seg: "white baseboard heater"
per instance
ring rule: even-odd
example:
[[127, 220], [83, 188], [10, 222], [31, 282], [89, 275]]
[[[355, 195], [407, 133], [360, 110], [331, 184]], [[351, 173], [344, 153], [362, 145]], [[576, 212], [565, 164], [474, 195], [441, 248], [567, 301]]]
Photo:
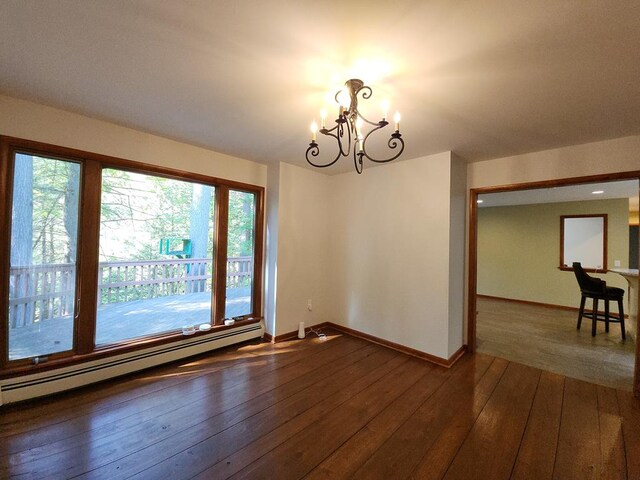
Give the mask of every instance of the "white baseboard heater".
[[178, 342], [102, 359], [49, 371], [0, 380], [0, 405], [21, 401], [71, 389], [134, 372], [245, 341], [260, 337], [265, 333], [262, 323], [257, 323], [202, 336], [187, 338]]

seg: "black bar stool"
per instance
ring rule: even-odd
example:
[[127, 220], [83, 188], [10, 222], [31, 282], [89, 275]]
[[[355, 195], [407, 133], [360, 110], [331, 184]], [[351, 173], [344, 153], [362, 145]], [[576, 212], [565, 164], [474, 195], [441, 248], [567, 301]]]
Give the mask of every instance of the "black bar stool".
[[[596, 321], [605, 321], [605, 331], [609, 333], [609, 322], [621, 323], [622, 339], [626, 340], [626, 335], [624, 321], [624, 310], [623, 303], [624, 289], [613, 287], [607, 287], [605, 281], [598, 278], [589, 276], [583, 269], [580, 262], [574, 262], [572, 266], [581, 291], [581, 299], [577, 325], [578, 331], [581, 326], [583, 316], [590, 317], [584, 314], [584, 309], [587, 297], [593, 299], [593, 309], [591, 317], [592, 321], [592, 336], [596, 336]], [[609, 306], [609, 301], [617, 301], [618, 305], [618, 316], [611, 316]], [[599, 300], [604, 300], [605, 311], [604, 315], [598, 313], [598, 304]]]

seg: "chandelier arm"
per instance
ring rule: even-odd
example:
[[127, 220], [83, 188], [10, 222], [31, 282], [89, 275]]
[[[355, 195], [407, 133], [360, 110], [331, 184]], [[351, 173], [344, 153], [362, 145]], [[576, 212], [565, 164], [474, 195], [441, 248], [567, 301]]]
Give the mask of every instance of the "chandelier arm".
[[403, 153], [405, 146], [404, 141], [400, 133], [396, 131], [392, 134], [387, 143], [388, 147], [392, 150], [394, 150], [400, 146], [400, 149], [397, 154], [389, 158], [385, 159], [378, 159], [371, 156], [367, 153], [366, 148], [366, 142], [370, 134], [382, 127], [377, 127], [379, 128], [372, 129], [365, 137], [363, 141], [363, 155], [368, 159], [373, 162], [378, 163], [386, 163], [396, 159]]
[[[325, 164], [320, 164], [314, 163], [309, 157], [309, 153], [313, 157], [317, 157], [319, 154], [319, 145], [315, 142], [311, 142], [306, 152], [306, 159], [309, 164], [315, 167], [319, 168], [323, 168], [331, 166], [337, 162], [340, 158], [342, 156], [340, 152], [337, 155], [334, 160], [329, 163]], [[330, 135], [333, 136], [335, 135]]]
[[[330, 135], [337, 139], [339, 150], [339, 155], [346, 157], [350, 156], [351, 150], [351, 141], [352, 139], [351, 134], [351, 130], [348, 126], [345, 128], [345, 123], [338, 123], [339, 131], [338, 129], [339, 135]], [[344, 143], [342, 139], [344, 136], [345, 129], [347, 133], [347, 139]], [[345, 152], [344, 148], [345, 143], [348, 147]]]
[[368, 86], [365, 85], [361, 87], [354, 93], [356, 97], [360, 94], [362, 93], [362, 98], [366, 100], [367, 99], [369, 99], [372, 95], [372, 89]]
[[369, 120], [357, 111], [357, 116], [361, 119], [366, 123], [375, 127], [382, 128], [387, 125], [390, 123], [384, 119], [380, 121], [376, 122], [374, 122]]
[[363, 156], [364, 154], [362, 152], [356, 153], [355, 148], [353, 154], [354, 165], [355, 169], [358, 174], [361, 174], [363, 170]]
[[[324, 135], [333, 137], [336, 141], [341, 155], [347, 157], [350, 153], [350, 149], [345, 152], [342, 139], [344, 136], [345, 124], [347, 123], [346, 119], [341, 121], [342, 117], [338, 118], [336, 121], [336, 125], [330, 129], [328, 129], [325, 127], [319, 130], [319, 134], [320, 133]], [[349, 136], [347, 144], [350, 144], [351, 140], [351, 133], [348, 127], [347, 130]], [[331, 133], [335, 131], [337, 133]]]

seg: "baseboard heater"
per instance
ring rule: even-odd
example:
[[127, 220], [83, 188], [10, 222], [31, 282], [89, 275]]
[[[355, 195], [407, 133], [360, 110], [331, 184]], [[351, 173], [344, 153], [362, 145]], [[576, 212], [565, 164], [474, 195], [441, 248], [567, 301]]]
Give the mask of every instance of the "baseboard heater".
[[0, 380], [0, 405], [7, 404], [76, 388], [184, 358], [256, 338], [261, 337], [265, 331], [261, 322], [206, 335], [186, 339], [176, 343], [168, 344], [131, 353], [39, 373]]

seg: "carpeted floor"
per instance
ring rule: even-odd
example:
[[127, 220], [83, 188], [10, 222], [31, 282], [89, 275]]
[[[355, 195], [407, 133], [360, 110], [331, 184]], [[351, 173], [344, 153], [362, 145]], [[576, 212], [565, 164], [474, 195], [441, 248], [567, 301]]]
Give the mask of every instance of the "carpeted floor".
[[581, 331], [576, 330], [577, 313], [572, 311], [479, 297], [477, 304], [477, 351], [593, 383], [631, 391], [635, 356], [635, 342], [628, 337], [626, 341], [622, 341], [619, 324], [611, 324], [609, 333], [605, 332], [604, 323], [598, 322], [597, 337], [591, 337], [591, 324], [589, 319], [583, 319]]

